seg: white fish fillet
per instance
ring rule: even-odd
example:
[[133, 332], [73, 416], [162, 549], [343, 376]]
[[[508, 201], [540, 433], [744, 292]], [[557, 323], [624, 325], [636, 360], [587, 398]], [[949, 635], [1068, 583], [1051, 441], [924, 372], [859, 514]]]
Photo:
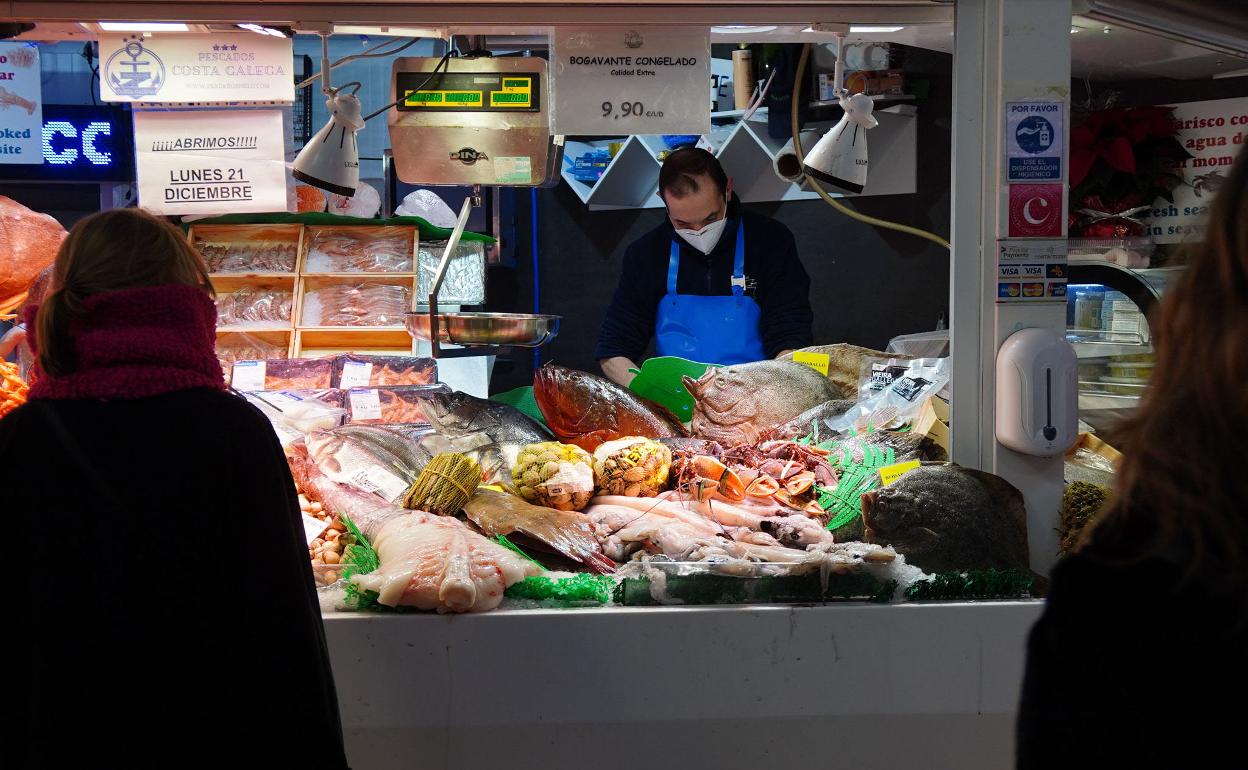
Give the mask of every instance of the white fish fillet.
[[535, 564], [474, 532], [457, 520], [414, 511], [388, 520], [372, 543], [381, 561], [379, 569], [366, 575], [355, 575], [351, 580], [362, 589], [378, 591], [378, 602], [388, 606], [408, 606], [441, 612], [484, 612], [499, 606], [507, 587], [541, 571]]

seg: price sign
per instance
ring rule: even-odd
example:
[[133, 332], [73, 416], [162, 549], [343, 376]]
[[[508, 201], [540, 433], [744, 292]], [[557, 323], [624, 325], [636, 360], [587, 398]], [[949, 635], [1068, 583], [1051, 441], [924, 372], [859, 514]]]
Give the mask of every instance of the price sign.
[[136, 111], [134, 118], [140, 204], [153, 213], [210, 215], [214, 214], [283, 212], [287, 210], [287, 173], [285, 164], [282, 113], [277, 110], [229, 111], [195, 111], [171, 112]]
[[241, 392], [263, 391], [265, 387], [266, 371], [266, 362], [262, 360], [249, 360], [245, 361], [235, 361], [232, 368], [231, 387]]
[[370, 386], [373, 366], [372, 362], [347, 361], [344, 365], [339, 386], [348, 389]]
[[382, 411], [378, 391], [371, 389], [353, 389], [349, 391], [352, 420], [359, 421], [382, 420]]
[[709, 37], [706, 29], [679, 29], [646, 27], [598, 28], [578, 28], [557, 27], [554, 38], [554, 101], [552, 133], [565, 135], [618, 136], [633, 134], [676, 134], [699, 135], [710, 133], [710, 109], [706, 95], [710, 77]]

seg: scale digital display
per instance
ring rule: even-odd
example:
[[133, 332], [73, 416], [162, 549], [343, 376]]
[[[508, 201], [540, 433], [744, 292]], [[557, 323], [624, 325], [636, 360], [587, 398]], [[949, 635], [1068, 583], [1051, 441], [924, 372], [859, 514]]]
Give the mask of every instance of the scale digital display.
[[0, 179], [83, 183], [132, 181], [134, 177], [134, 154], [132, 116], [126, 108], [111, 106], [64, 105], [44, 104], [42, 110], [42, 164], [0, 164]]
[[419, 88], [429, 76], [428, 72], [397, 72], [396, 85], [399, 111], [418, 112], [459, 111], [480, 112], [540, 112], [540, 77], [538, 73], [523, 73], [519, 74], [454, 72], [440, 74], [424, 89]]

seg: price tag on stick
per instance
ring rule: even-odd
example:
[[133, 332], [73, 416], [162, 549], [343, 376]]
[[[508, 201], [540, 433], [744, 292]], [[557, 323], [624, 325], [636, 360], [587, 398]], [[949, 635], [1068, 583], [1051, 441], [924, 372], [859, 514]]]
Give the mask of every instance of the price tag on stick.
[[557, 27], [553, 47], [553, 134], [621, 137], [630, 134], [677, 134], [699, 136], [710, 132], [710, 110], [707, 90], [710, 79], [709, 37], [706, 28], [629, 27], [603, 28]]

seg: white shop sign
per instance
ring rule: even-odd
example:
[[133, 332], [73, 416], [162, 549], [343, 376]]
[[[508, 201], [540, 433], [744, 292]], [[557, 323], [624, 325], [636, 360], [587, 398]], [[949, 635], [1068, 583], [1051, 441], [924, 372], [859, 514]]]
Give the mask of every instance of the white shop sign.
[[294, 101], [293, 51], [290, 39], [247, 33], [210, 34], [115, 34], [101, 33], [99, 37], [101, 99], [111, 102], [212, 103], [269, 101], [290, 102]]
[[1145, 213], [1149, 226], [1148, 233], [1156, 243], [1203, 242], [1209, 206], [1229, 174], [1230, 168], [1248, 136], [1248, 98], [1193, 102], [1175, 105], [1173, 116], [1178, 131], [1176, 138], [1193, 157], [1185, 162], [1180, 170], [1184, 182], [1173, 191], [1174, 204], [1158, 198], [1151, 211]]
[[585, 28], [557, 27], [553, 45], [553, 134], [621, 137], [630, 134], [707, 134], [710, 129], [710, 108], [706, 97], [710, 74], [710, 54], [708, 30], [651, 27]]
[[18, 42], [14, 43], [0, 43], [0, 164], [43, 164], [42, 142], [43, 130], [40, 66], [38, 49], [33, 43]]
[[181, 214], [208, 215], [235, 213], [285, 212], [288, 208], [286, 188], [287, 176], [284, 154], [282, 113], [278, 110], [226, 111], [194, 111], [170, 112], [136, 111], [134, 118], [139, 204], [153, 212], [170, 215]]

